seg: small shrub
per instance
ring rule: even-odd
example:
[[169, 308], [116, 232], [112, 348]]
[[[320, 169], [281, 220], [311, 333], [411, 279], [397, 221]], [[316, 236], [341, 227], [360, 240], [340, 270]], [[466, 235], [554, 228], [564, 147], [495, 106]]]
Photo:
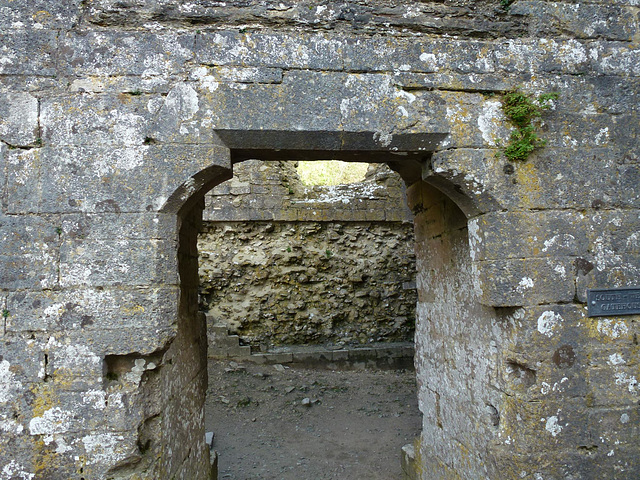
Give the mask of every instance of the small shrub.
[[508, 12], [510, 8], [510, 6], [516, 1], [514, 0], [500, 0], [500, 4], [503, 9], [504, 10]]
[[536, 132], [534, 121], [541, 117], [543, 112], [552, 107], [552, 101], [558, 98], [558, 93], [549, 93], [540, 95], [536, 100], [533, 100], [525, 94], [518, 90], [514, 90], [504, 95], [503, 102], [503, 111], [508, 119], [513, 123], [516, 128], [511, 134], [508, 145], [505, 148], [504, 153], [507, 158], [512, 161], [525, 161], [528, 157], [536, 148], [540, 148], [546, 146], [546, 141], [539, 137]]

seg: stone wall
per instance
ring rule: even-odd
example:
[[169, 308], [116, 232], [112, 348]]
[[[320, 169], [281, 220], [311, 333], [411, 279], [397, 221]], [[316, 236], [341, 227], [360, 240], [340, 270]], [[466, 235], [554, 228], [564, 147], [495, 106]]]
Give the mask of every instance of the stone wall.
[[[198, 313], [195, 238], [205, 192], [232, 177], [232, 166], [244, 160], [357, 159], [385, 163], [400, 173], [410, 187], [418, 245], [437, 248], [449, 259], [418, 251], [417, 372], [425, 424], [415, 463], [419, 478], [636, 478], [639, 467], [638, 315], [587, 317], [586, 290], [638, 285], [640, 202], [638, 1], [634, 0], [500, 1], [496, 0], [307, 2], [277, 1], [178, 2], [165, 0], [16, 0], [0, 5], [0, 352], [0, 472], [4, 477], [40, 479], [207, 478], [210, 472], [202, 433], [204, 321]], [[537, 126], [547, 144], [523, 162], [507, 162], [503, 152], [513, 127], [502, 111], [504, 93], [517, 88], [530, 96], [558, 91], [559, 97]], [[436, 187], [447, 199], [430, 199]], [[464, 215], [450, 213], [452, 201]]]
[[222, 324], [256, 350], [268, 351], [269, 347], [285, 345], [324, 344], [342, 345], [412, 340], [415, 322], [415, 261], [413, 251], [413, 228], [401, 178], [383, 165], [373, 168], [365, 182], [333, 187], [307, 187], [302, 184], [291, 162], [270, 162], [248, 161], [234, 167], [234, 178], [213, 189], [206, 197], [204, 228], [199, 239], [201, 293], [201, 305], [215, 324]]

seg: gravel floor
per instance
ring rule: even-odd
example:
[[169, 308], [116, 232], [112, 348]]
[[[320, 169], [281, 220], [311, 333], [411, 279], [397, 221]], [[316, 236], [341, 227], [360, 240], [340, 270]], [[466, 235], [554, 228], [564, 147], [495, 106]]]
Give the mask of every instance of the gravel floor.
[[219, 478], [235, 480], [314, 480], [331, 479], [354, 480], [392, 480], [401, 478], [400, 449], [419, 435], [421, 418], [416, 399], [415, 372], [408, 370], [348, 370], [334, 371], [291, 366], [243, 364], [209, 361], [209, 388], [206, 407], [207, 430], [215, 433], [214, 449], [219, 453]]

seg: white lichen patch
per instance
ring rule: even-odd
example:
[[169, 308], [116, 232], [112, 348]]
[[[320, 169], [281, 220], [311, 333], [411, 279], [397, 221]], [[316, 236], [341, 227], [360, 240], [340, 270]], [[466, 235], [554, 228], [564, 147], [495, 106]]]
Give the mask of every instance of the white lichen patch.
[[568, 234], [561, 234], [559, 235], [555, 235], [551, 238], [543, 242], [544, 246], [542, 249], [543, 252], [546, 252], [552, 247], [571, 248], [575, 243], [575, 236]]
[[0, 474], [0, 480], [13, 480], [17, 479], [22, 480], [30, 480], [34, 479], [35, 475], [27, 472], [24, 467], [14, 460], [11, 460], [8, 464], [4, 465]]
[[610, 138], [608, 126], [604, 128], [600, 129], [599, 133], [595, 136], [594, 140], [595, 144], [600, 146], [609, 143], [609, 138]]
[[638, 381], [635, 376], [628, 374], [624, 372], [618, 372], [614, 374], [615, 380], [616, 385], [622, 385], [626, 387], [630, 393], [634, 394], [638, 394]]
[[374, 132], [373, 135], [373, 140], [381, 146], [384, 147], [388, 147], [391, 143], [393, 138], [392, 134], [383, 132]]
[[546, 419], [545, 429], [554, 437], [561, 433], [563, 426], [558, 423], [558, 416], [554, 415]]
[[516, 288], [517, 293], [522, 293], [526, 290], [530, 289], [534, 287], [534, 280], [529, 277], [523, 277]]
[[102, 390], [89, 390], [83, 394], [82, 402], [86, 405], [91, 405], [95, 409], [99, 410], [103, 410], [106, 406], [106, 392]]
[[10, 363], [6, 360], [2, 360], [0, 363], [0, 404], [8, 402], [13, 399], [17, 391], [22, 388], [22, 383], [17, 380], [14, 373], [10, 369]]
[[608, 319], [602, 319], [598, 321], [597, 327], [597, 331], [601, 334], [615, 339], [627, 334], [629, 330], [628, 326], [623, 321], [619, 321]]
[[539, 317], [537, 321], [537, 328], [540, 333], [548, 337], [551, 337], [555, 328], [559, 323], [563, 321], [562, 316], [552, 311], [544, 311]]
[[564, 265], [560, 264], [559, 264], [554, 267], [554, 271], [560, 275], [561, 277], [566, 278], [566, 269]]
[[436, 71], [438, 70], [437, 58], [436, 58], [435, 54], [429, 53], [422, 53], [419, 57], [419, 59], [427, 65], [427, 70], [431, 70]]
[[22, 433], [24, 429], [23, 425], [22, 425], [14, 420], [8, 419], [6, 415], [3, 415], [0, 420], [0, 431], [10, 435], [18, 435]]
[[482, 239], [479, 233], [480, 228], [479, 227], [477, 219], [471, 219], [468, 224], [468, 234], [470, 250], [470, 255], [472, 260], [475, 261], [478, 256], [480, 252], [480, 246], [482, 243]]
[[[587, 61], [587, 52], [585, 46], [581, 43], [575, 40], [570, 40], [559, 45], [554, 41], [551, 42], [554, 44], [552, 48], [555, 53], [557, 59], [567, 67], [572, 67]], [[543, 44], [546, 40], [542, 40]]]
[[546, 382], [542, 382], [541, 390], [541, 394], [546, 395], [551, 392], [563, 392], [565, 387], [565, 383], [569, 381], [568, 377], [563, 377], [560, 381], [556, 382], [552, 385]]
[[186, 121], [192, 119], [199, 110], [199, 100], [197, 92], [189, 84], [183, 83], [178, 85], [177, 85], [170, 91], [165, 100], [164, 106], [167, 110], [167, 114], [174, 113], [181, 121]]
[[56, 356], [55, 369], [67, 369], [82, 372], [91, 373], [97, 368], [101, 368], [102, 364], [101, 358], [84, 345], [66, 345], [56, 352]]
[[624, 364], [625, 362], [621, 354], [617, 353], [615, 353], [610, 355], [608, 359], [608, 363], [611, 365], [617, 365]]
[[604, 271], [609, 268], [622, 264], [622, 257], [615, 252], [607, 243], [603, 237], [597, 237], [594, 242], [594, 250], [595, 254], [594, 256], [596, 267], [598, 271]]
[[115, 464], [127, 456], [127, 449], [125, 444], [123, 444], [124, 436], [112, 433], [104, 433], [102, 434], [97, 434], [84, 436], [81, 440], [84, 446], [88, 459], [87, 464], [97, 464], [101, 463], [109, 465]]
[[146, 369], [145, 367], [146, 361], [143, 359], [136, 359], [132, 368], [132, 370], [124, 375], [124, 379], [128, 382], [137, 385], [139, 384], [141, 379], [142, 375]]
[[56, 406], [45, 411], [41, 416], [32, 418], [29, 424], [29, 431], [31, 435], [49, 435], [57, 433], [64, 433], [68, 431], [70, 427], [70, 423], [73, 417], [72, 413]]
[[192, 77], [199, 82], [200, 88], [205, 89], [212, 93], [216, 91], [219, 88], [220, 84], [215, 76], [210, 74], [208, 69], [205, 67], [198, 67], [192, 72]]
[[495, 146], [498, 139], [501, 139], [500, 128], [504, 122], [504, 116], [502, 112], [502, 106], [500, 102], [496, 100], [485, 102], [478, 117], [477, 123], [485, 143], [491, 146]]

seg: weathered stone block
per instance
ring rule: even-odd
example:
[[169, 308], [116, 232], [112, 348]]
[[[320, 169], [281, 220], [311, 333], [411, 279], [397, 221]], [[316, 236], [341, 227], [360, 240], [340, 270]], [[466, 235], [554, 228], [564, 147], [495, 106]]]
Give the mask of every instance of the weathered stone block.
[[151, 116], [147, 106], [149, 99], [141, 96], [105, 94], [98, 95], [76, 94], [63, 97], [53, 98], [44, 100], [41, 105], [40, 119], [42, 131], [42, 140], [45, 144], [57, 146], [70, 145], [85, 145], [93, 147], [101, 145], [115, 145], [119, 147], [142, 145], [146, 135], [146, 128]]
[[176, 32], [157, 32], [151, 33], [112, 31], [85, 31], [68, 33], [62, 37], [60, 42], [61, 64], [66, 74], [73, 75], [99, 75], [103, 76], [126, 75], [137, 75], [148, 78], [165, 76], [182, 72], [186, 62], [193, 59], [194, 53], [192, 49], [196, 35]]
[[26, 219], [4, 216], [0, 219], [0, 240], [3, 246], [3, 251], [0, 257], [0, 275], [3, 280], [3, 288], [10, 289], [35, 288], [35, 289], [52, 288], [58, 284], [58, 269], [59, 238], [56, 231], [58, 220], [54, 218], [30, 217]]
[[112, 94], [120, 94], [138, 96], [144, 94], [159, 94], [166, 95], [173, 85], [182, 81], [174, 75], [156, 76], [143, 77], [135, 76], [122, 76], [85, 75], [72, 81], [68, 91], [75, 93], [90, 93], [99, 94], [103, 93]]
[[45, 30], [19, 30], [11, 33], [0, 33], [0, 74], [11, 75], [52, 76], [56, 74], [55, 61], [55, 55], [57, 43], [57, 32]]
[[[229, 166], [225, 148], [213, 146], [196, 146], [192, 149], [173, 146], [142, 145], [133, 147], [105, 149], [101, 147], [71, 147], [34, 149], [25, 152], [21, 150], [9, 152], [7, 167], [8, 186], [7, 191], [9, 213], [35, 212], [68, 213], [110, 213], [158, 211], [170, 203], [181, 203], [218, 173], [224, 176], [224, 166]], [[142, 195], [137, 191], [142, 177], [148, 179], [145, 189], [148, 193]], [[162, 178], [154, 178], [152, 173], [163, 166], [168, 168]], [[37, 194], [40, 188], [46, 195]], [[191, 178], [198, 174], [200, 179]]]
[[[583, 38], [587, 39], [602, 38], [613, 40], [630, 41], [638, 28], [638, 21], [628, 8], [620, 5], [598, 4], [587, 4], [551, 3], [535, 0], [530, 1], [520, 1], [510, 7], [509, 13], [515, 15], [526, 15], [532, 23], [537, 36], [555, 36], [561, 32], [566, 35], [567, 33], [576, 38]], [[603, 21], [606, 17], [607, 21]]]
[[69, 29], [77, 23], [81, 14], [81, 0], [73, 0], [62, 2], [55, 0], [35, 0], [30, 2], [18, 3], [13, 2], [0, 6], [0, 25], [6, 28], [13, 28], [17, 30], [21, 30], [36, 31], [40, 29]]
[[477, 263], [480, 286], [482, 293], [481, 301], [484, 305], [499, 306], [533, 305], [545, 303], [570, 302], [574, 297], [575, 293], [574, 279], [572, 273], [572, 259], [565, 257], [555, 257], [547, 259], [539, 259], [535, 258], [525, 259], [495, 260], [481, 261]]
[[366, 71], [435, 73], [441, 71], [451, 71], [467, 74], [476, 74], [493, 73], [495, 69], [492, 51], [487, 48], [487, 42], [470, 40], [453, 40], [431, 39], [427, 41], [418, 43], [402, 39], [391, 42], [387, 39], [378, 37], [368, 38], [358, 38], [348, 39], [344, 48], [345, 70], [360, 71]]
[[[202, 103], [200, 122], [204, 125], [213, 125], [221, 129], [239, 129], [274, 130], [271, 135], [277, 135], [279, 130], [327, 130], [332, 125], [340, 124], [340, 103], [342, 95], [344, 75], [306, 71], [292, 71], [285, 78], [282, 84], [277, 85], [255, 84], [247, 84], [239, 89], [231, 84], [222, 83], [212, 91], [205, 85], [200, 85], [198, 89], [199, 97]], [[258, 108], [244, 109], [248, 98], [257, 98], [261, 99], [254, 105], [270, 105], [270, 109]], [[306, 108], [311, 104], [323, 111], [320, 116], [313, 113], [314, 109]], [[233, 116], [225, 115], [224, 111], [235, 111]]]
[[166, 242], [153, 240], [116, 240], [106, 239], [91, 242], [91, 249], [87, 249], [87, 243], [71, 240], [62, 242], [60, 253], [60, 283], [61, 287], [132, 285], [167, 284], [178, 284], [177, 259], [175, 255], [175, 246]]
[[544, 257], [564, 257], [584, 255], [587, 251], [588, 241], [587, 237], [586, 218], [568, 212], [548, 210], [543, 212], [518, 211], [506, 212], [492, 212], [475, 218], [469, 222], [469, 235], [473, 259], [478, 260], [495, 260], [507, 258]]
[[230, 66], [248, 66], [281, 67], [315, 70], [343, 70], [341, 51], [344, 45], [339, 41], [321, 34], [303, 34], [295, 39], [286, 35], [255, 33], [242, 34], [227, 31], [215, 33], [205, 33], [197, 35], [195, 49], [196, 59], [200, 64]]
[[580, 74], [588, 72], [591, 67], [588, 47], [583, 43], [574, 39], [563, 40], [545, 39], [514, 39], [508, 40], [494, 46], [493, 50], [497, 70], [507, 73], [532, 73], [538, 71], [559, 74]]
[[164, 328], [175, 323], [175, 314], [173, 308], [178, 298], [178, 287], [163, 287], [150, 288], [139, 287], [127, 289], [120, 287], [107, 289], [93, 288], [60, 291], [50, 290], [39, 292], [12, 292], [7, 296], [6, 307], [10, 314], [6, 322], [6, 331], [12, 333], [26, 331], [66, 332], [74, 330], [91, 331], [97, 333], [106, 330], [141, 328]]
[[597, 74], [636, 77], [640, 76], [640, 53], [637, 48], [626, 42], [600, 42], [591, 47], [590, 55], [594, 59], [594, 69]]
[[267, 84], [282, 83], [283, 77], [283, 70], [280, 68], [258, 67], [226, 66], [216, 66], [214, 67], [203, 67], [196, 69], [191, 72], [190, 80], [194, 81], [198, 81], [202, 84], [208, 84], [213, 88], [217, 86], [217, 82], [256, 83], [263, 83]]
[[4, 142], [13, 146], [28, 146], [36, 143], [39, 134], [38, 129], [38, 100], [34, 97], [27, 93], [0, 94], [0, 141]]

